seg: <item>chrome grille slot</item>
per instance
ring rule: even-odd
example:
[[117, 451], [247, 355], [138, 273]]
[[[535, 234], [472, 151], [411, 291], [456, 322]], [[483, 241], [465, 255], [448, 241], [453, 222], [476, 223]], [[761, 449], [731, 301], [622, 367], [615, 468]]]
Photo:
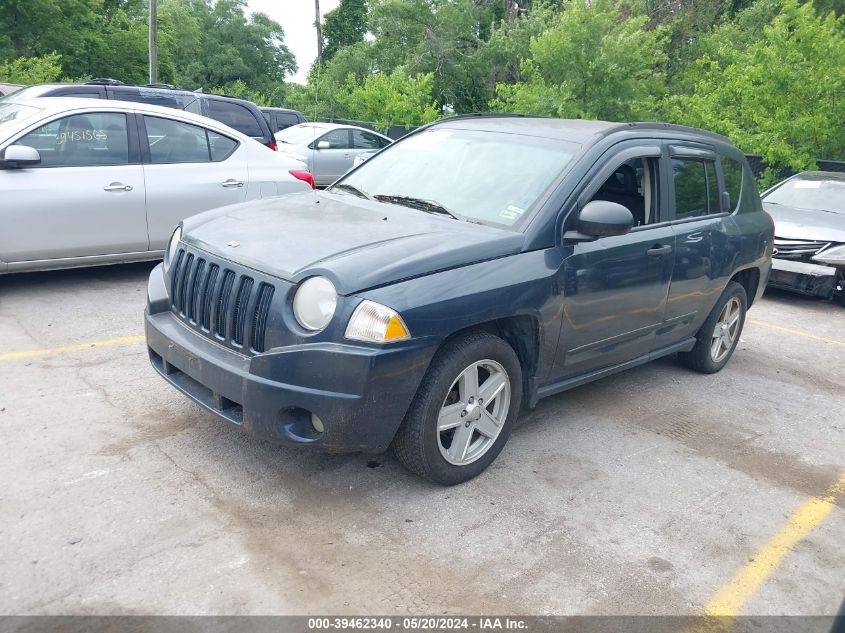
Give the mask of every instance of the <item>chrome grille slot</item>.
[[180, 313], [184, 316], [186, 313], [186, 306], [185, 302], [189, 281], [191, 277], [194, 259], [194, 255], [189, 253], [186, 258], [183, 271], [177, 288], [177, 294], [176, 294], [178, 302], [177, 306]]
[[235, 277], [235, 273], [230, 270], [226, 270], [223, 277], [216, 304], [215, 333], [218, 338], [223, 339], [227, 338], [227, 323], [229, 300], [229, 296], [231, 293]]
[[252, 350], [259, 353], [265, 351], [265, 334], [268, 316], [274, 292], [274, 286], [262, 282], [259, 286], [258, 296], [253, 314], [251, 329], [250, 341]]
[[201, 258], [196, 260], [196, 265], [193, 272], [187, 304], [186, 312], [189, 320], [195, 324], [197, 321], [197, 302], [199, 293], [198, 291], [203, 277], [205, 265], [205, 260]]
[[209, 271], [204, 284], [200, 302], [199, 313], [197, 321], [204, 330], [209, 331], [211, 322], [211, 315], [213, 300], [213, 294], [219, 270], [218, 264], [210, 264]]
[[231, 339], [234, 344], [240, 346], [244, 345], [244, 328], [246, 319], [247, 309], [254, 281], [251, 277], [243, 276], [240, 281], [233, 310]]
[[173, 272], [171, 280], [171, 304], [178, 312], [177, 295], [178, 286], [179, 288], [185, 254], [184, 249], [180, 249], [178, 253], [177, 260], [173, 268]]

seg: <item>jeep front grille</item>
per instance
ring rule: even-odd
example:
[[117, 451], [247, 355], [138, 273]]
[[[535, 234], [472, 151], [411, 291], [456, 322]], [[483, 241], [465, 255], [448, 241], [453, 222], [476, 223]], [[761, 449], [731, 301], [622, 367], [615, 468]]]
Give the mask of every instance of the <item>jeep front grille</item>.
[[224, 260], [212, 261], [213, 258], [181, 248], [178, 252], [171, 274], [171, 311], [184, 323], [199, 333], [224, 345], [245, 353], [259, 353], [265, 351], [265, 336], [269, 314], [275, 289], [273, 284], [267, 281], [256, 281], [253, 275], [237, 271], [234, 266]]

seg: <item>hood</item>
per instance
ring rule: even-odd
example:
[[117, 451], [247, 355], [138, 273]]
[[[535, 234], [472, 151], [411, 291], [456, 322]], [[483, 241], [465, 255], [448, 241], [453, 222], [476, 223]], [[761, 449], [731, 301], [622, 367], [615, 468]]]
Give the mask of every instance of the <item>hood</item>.
[[260, 200], [222, 208], [194, 216], [183, 222], [183, 241], [232, 261], [295, 283], [311, 275], [325, 275], [335, 283], [339, 293], [344, 295], [405, 279], [520, 252], [524, 239], [523, 234], [343, 194], [316, 191]]
[[775, 235], [779, 238], [788, 239], [845, 243], [845, 215], [831, 212], [772, 204], [764, 201], [763, 205], [766, 211], [770, 213], [775, 223]]

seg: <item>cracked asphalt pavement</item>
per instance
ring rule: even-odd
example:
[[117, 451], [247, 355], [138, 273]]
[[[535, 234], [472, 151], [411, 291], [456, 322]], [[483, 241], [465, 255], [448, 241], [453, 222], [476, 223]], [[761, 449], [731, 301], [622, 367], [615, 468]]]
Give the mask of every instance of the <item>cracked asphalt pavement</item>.
[[[740, 346], [727, 368], [713, 377], [691, 373], [671, 357], [551, 398], [529, 412], [494, 465], [478, 479], [454, 488], [437, 488], [406, 473], [390, 455], [331, 455], [258, 441], [209, 414], [170, 387], [153, 372], [140, 339], [148, 264], [0, 277], [0, 614], [698, 614], [806, 500], [825, 494], [845, 469], [845, 307], [781, 293], [769, 293], [752, 310]], [[835, 614], [845, 594], [845, 503], [841, 495], [829, 497], [833, 508], [794, 545], [741, 607], [744, 614]]]

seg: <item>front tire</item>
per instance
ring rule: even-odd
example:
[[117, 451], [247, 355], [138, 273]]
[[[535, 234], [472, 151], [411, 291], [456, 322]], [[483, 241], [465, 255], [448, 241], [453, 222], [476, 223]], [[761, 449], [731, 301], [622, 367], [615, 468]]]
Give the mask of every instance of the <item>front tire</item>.
[[518, 358], [509, 344], [493, 334], [479, 332], [464, 335], [447, 342], [435, 355], [393, 443], [394, 451], [399, 461], [411, 472], [442, 485], [454, 485], [472, 479], [485, 470], [501, 451], [508, 438], [521, 406], [522, 396], [522, 373]]
[[744, 325], [747, 308], [747, 298], [744, 286], [730, 281], [697, 334], [697, 341], [691, 352], [679, 353], [679, 358], [684, 365], [698, 372], [710, 374], [720, 371], [730, 359], [739, 341]]

